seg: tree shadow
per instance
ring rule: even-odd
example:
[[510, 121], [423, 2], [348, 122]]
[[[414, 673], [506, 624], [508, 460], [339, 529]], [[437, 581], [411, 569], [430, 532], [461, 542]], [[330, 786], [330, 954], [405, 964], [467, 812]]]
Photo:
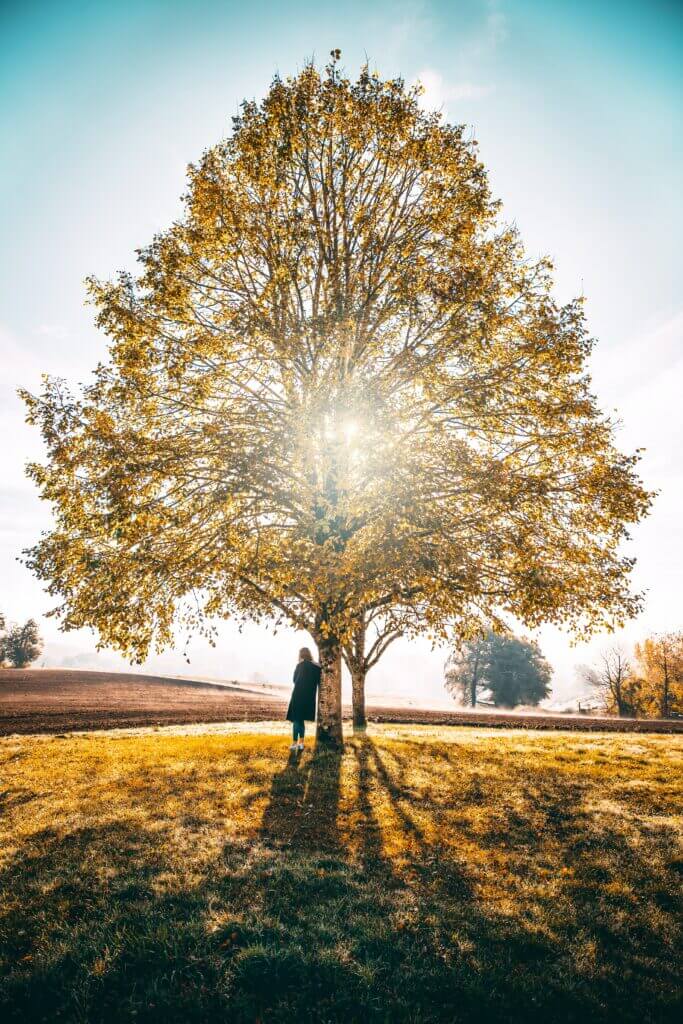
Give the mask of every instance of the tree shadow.
[[47, 795], [46, 793], [35, 792], [27, 789], [15, 789], [17, 790], [0, 791], [0, 812], [5, 813], [12, 808], [24, 805]]
[[[354, 739], [343, 753], [318, 749], [290, 759], [271, 777], [265, 807], [254, 840], [223, 838], [208, 864], [184, 866], [177, 834], [185, 829], [183, 813], [143, 825], [128, 819], [92, 828], [44, 829], [8, 861], [0, 874], [1, 1008], [7, 1021], [163, 1021], [167, 1024], [214, 1020], [283, 1022], [300, 1013], [312, 1021], [487, 1022], [674, 1021], [676, 980], [669, 891], [617, 820], [597, 835], [584, 809], [583, 788], [558, 774], [516, 783], [515, 802], [504, 802], [483, 820], [467, 814], [492, 799], [483, 782], [454, 767], [452, 796], [436, 789], [445, 765], [439, 758], [420, 761], [421, 784], [413, 771], [420, 749], [385, 748], [366, 735]], [[541, 843], [572, 872], [566, 887], [541, 887], [527, 855]], [[507, 885], [493, 885], [488, 896], [483, 857], [492, 855]], [[627, 870], [641, 882], [636, 896], [621, 895], [613, 884]], [[176, 793], [177, 779], [161, 777], [155, 784]]]
[[308, 851], [337, 849], [339, 845], [337, 822], [341, 782], [342, 751], [316, 745], [310, 755], [291, 752], [285, 768], [274, 776], [258, 835], [265, 845]]
[[[413, 899], [402, 928], [419, 936], [415, 955], [426, 973], [422, 991], [428, 1004], [430, 989], [446, 1014], [442, 1019], [564, 1021], [628, 1019], [674, 1020], [679, 989], [672, 969], [677, 941], [675, 879], [664, 882], [637, 843], [630, 841], [619, 818], [598, 834], [583, 806], [584, 787], [555, 772], [545, 792], [530, 779], [518, 791], [523, 807], [502, 804], [484, 825], [458, 824], [465, 849], [504, 857], [508, 888], [492, 898], [465, 857], [424, 832], [417, 821], [426, 799], [405, 780], [412, 762], [392, 749], [393, 767], [369, 736], [354, 744], [359, 767], [359, 800], [365, 824], [361, 851], [366, 868], [378, 862], [390, 892], [409, 892]], [[408, 841], [408, 858], [388, 857], [380, 837], [384, 830], [373, 808], [371, 792], [374, 785], [389, 798], [393, 820]], [[559, 891], [539, 884], [530, 869], [528, 853], [548, 846], [554, 866], [564, 865], [569, 874], [568, 885]], [[469, 811], [487, 801], [478, 775], [440, 809]], [[638, 877], [641, 886], [635, 894], [620, 884], [627, 875]], [[574, 940], [586, 948], [584, 962], [571, 948]], [[429, 814], [439, 822], [439, 802], [430, 801]], [[446, 984], [440, 965], [447, 963], [450, 982]], [[394, 918], [401, 925], [401, 907], [394, 906]], [[610, 962], [607, 969], [598, 962], [601, 955]], [[414, 960], [406, 956], [408, 977]], [[522, 911], [510, 913], [512, 903]]]

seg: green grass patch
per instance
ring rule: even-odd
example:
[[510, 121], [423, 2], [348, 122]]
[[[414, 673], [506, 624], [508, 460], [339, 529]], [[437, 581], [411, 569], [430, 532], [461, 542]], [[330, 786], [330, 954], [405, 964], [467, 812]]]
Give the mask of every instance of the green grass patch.
[[254, 727], [254, 732], [170, 731], [57, 738], [13, 738], [1, 741], [0, 1012], [6, 1021], [156, 1022], [241, 1021], [400, 1022], [661, 1022], [679, 1019], [680, 890], [683, 870], [680, 788], [683, 740], [669, 736], [554, 734], [378, 726], [348, 743], [343, 755], [306, 753], [298, 763], [288, 759], [285, 737]]

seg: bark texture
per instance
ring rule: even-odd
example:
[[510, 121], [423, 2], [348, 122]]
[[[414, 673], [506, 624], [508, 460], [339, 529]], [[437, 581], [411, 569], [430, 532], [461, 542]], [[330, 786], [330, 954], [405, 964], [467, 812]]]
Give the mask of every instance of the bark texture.
[[327, 639], [318, 643], [320, 664], [322, 672], [318, 700], [316, 743], [322, 746], [340, 749], [343, 745], [341, 685], [341, 647], [338, 641]]
[[364, 670], [358, 668], [351, 671], [352, 687], [352, 713], [353, 729], [354, 733], [366, 731], [367, 725], [365, 705], [365, 680], [366, 674]]

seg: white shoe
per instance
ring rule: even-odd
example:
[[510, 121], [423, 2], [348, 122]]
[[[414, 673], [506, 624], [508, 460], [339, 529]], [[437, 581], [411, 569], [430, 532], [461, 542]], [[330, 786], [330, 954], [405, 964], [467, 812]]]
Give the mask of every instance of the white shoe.
[[304, 743], [302, 742], [300, 742], [297, 748], [299, 752], [303, 752], [304, 750]]
[[289, 746], [290, 751], [294, 751], [298, 750], [298, 744], [295, 742]]

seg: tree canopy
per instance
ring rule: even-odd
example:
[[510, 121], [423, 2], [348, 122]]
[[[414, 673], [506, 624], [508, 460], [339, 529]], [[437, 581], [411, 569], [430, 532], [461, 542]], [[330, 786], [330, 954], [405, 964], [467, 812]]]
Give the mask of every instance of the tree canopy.
[[323, 692], [343, 644], [351, 642], [359, 615], [395, 614], [403, 629], [445, 635], [450, 623], [463, 633], [508, 611], [531, 627], [548, 620], [587, 629], [627, 618], [640, 607], [627, 582], [632, 563], [619, 549], [629, 526], [647, 512], [650, 497], [635, 475], [636, 458], [614, 448], [612, 423], [600, 413], [585, 366], [591, 347], [579, 299], [559, 306], [551, 294], [551, 263], [526, 258], [516, 229], [502, 223], [476, 148], [463, 129], [419, 108], [419, 90], [362, 70], [356, 82], [344, 77], [335, 58], [322, 74], [311, 64], [293, 79], [275, 78], [263, 102], [245, 102], [230, 135], [190, 167], [183, 216], [138, 253], [140, 272], [88, 283], [99, 325], [110, 338], [110, 356], [77, 396], [60, 380], [47, 380], [41, 396], [26, 395], [30, 420], [41, 425], [48, 460], [28, 470], [55, 511], [55, 527], [28, 552], [28, 564], [48, 584], [65, 627], [95, 626], [103, 642], [136, 659], [174, 640], [174, 624], [202, 630], [212, 617], [278, 618], [310, 631], [323, 651]]
[[[15, 625], [10, 628], [5, 635], [0, 637], [0, 664], [7, 662], [15, 668], [23, 668], [28, 666], [40, 656], [43, 648], [43, 644], [35, 620], [30, 619], [23, 625]], [[4, 628], [4, 621], [0, 616], [0, 628]]]
[[651, 635], [635, 645], [634, 653], [639, 677], [639, 710], [646, 714], [666, 718], [673, 714], [681, 714], [683, 710], [683, 631], [672, 631]]
[[511, 708], [521, 705], [536, 705], [550, 693], [551, 668], [535, 642], [509, 634], [498, 634], [491, 629], [467, 642], [452, 653], [446, 665], [446, 687], [454, 695], [475, 707], [479, 694], [486, 694], [496, 706]]
[[606, 711], [622, 716], [657, 717], [665, 718], [680, 714], [683, 709], [683, 631], [671, 631], [652, 634], [635, 644], [632, 657], [618, 644], [602, 652], [594, 666], [578, 666], [579, 680], [601, 691]]
[[601, 653], [595, 667], [581, 666], [578, 673], [584, 683], [593, 687], [602, 695], [605, 710], [621, 717], [635, 716], [639, 713], [640, 693], [640, 682], [630, 659], [620, 645], [616, 644]]
[[490, 640], [486, 673], [486, 684], [495, 705], [510, 708], [520, 705], [536, 705], [550, 694], [551, 667], [543, 656], [537, 643], [526, 639], [507, 635], [493, 634]]

